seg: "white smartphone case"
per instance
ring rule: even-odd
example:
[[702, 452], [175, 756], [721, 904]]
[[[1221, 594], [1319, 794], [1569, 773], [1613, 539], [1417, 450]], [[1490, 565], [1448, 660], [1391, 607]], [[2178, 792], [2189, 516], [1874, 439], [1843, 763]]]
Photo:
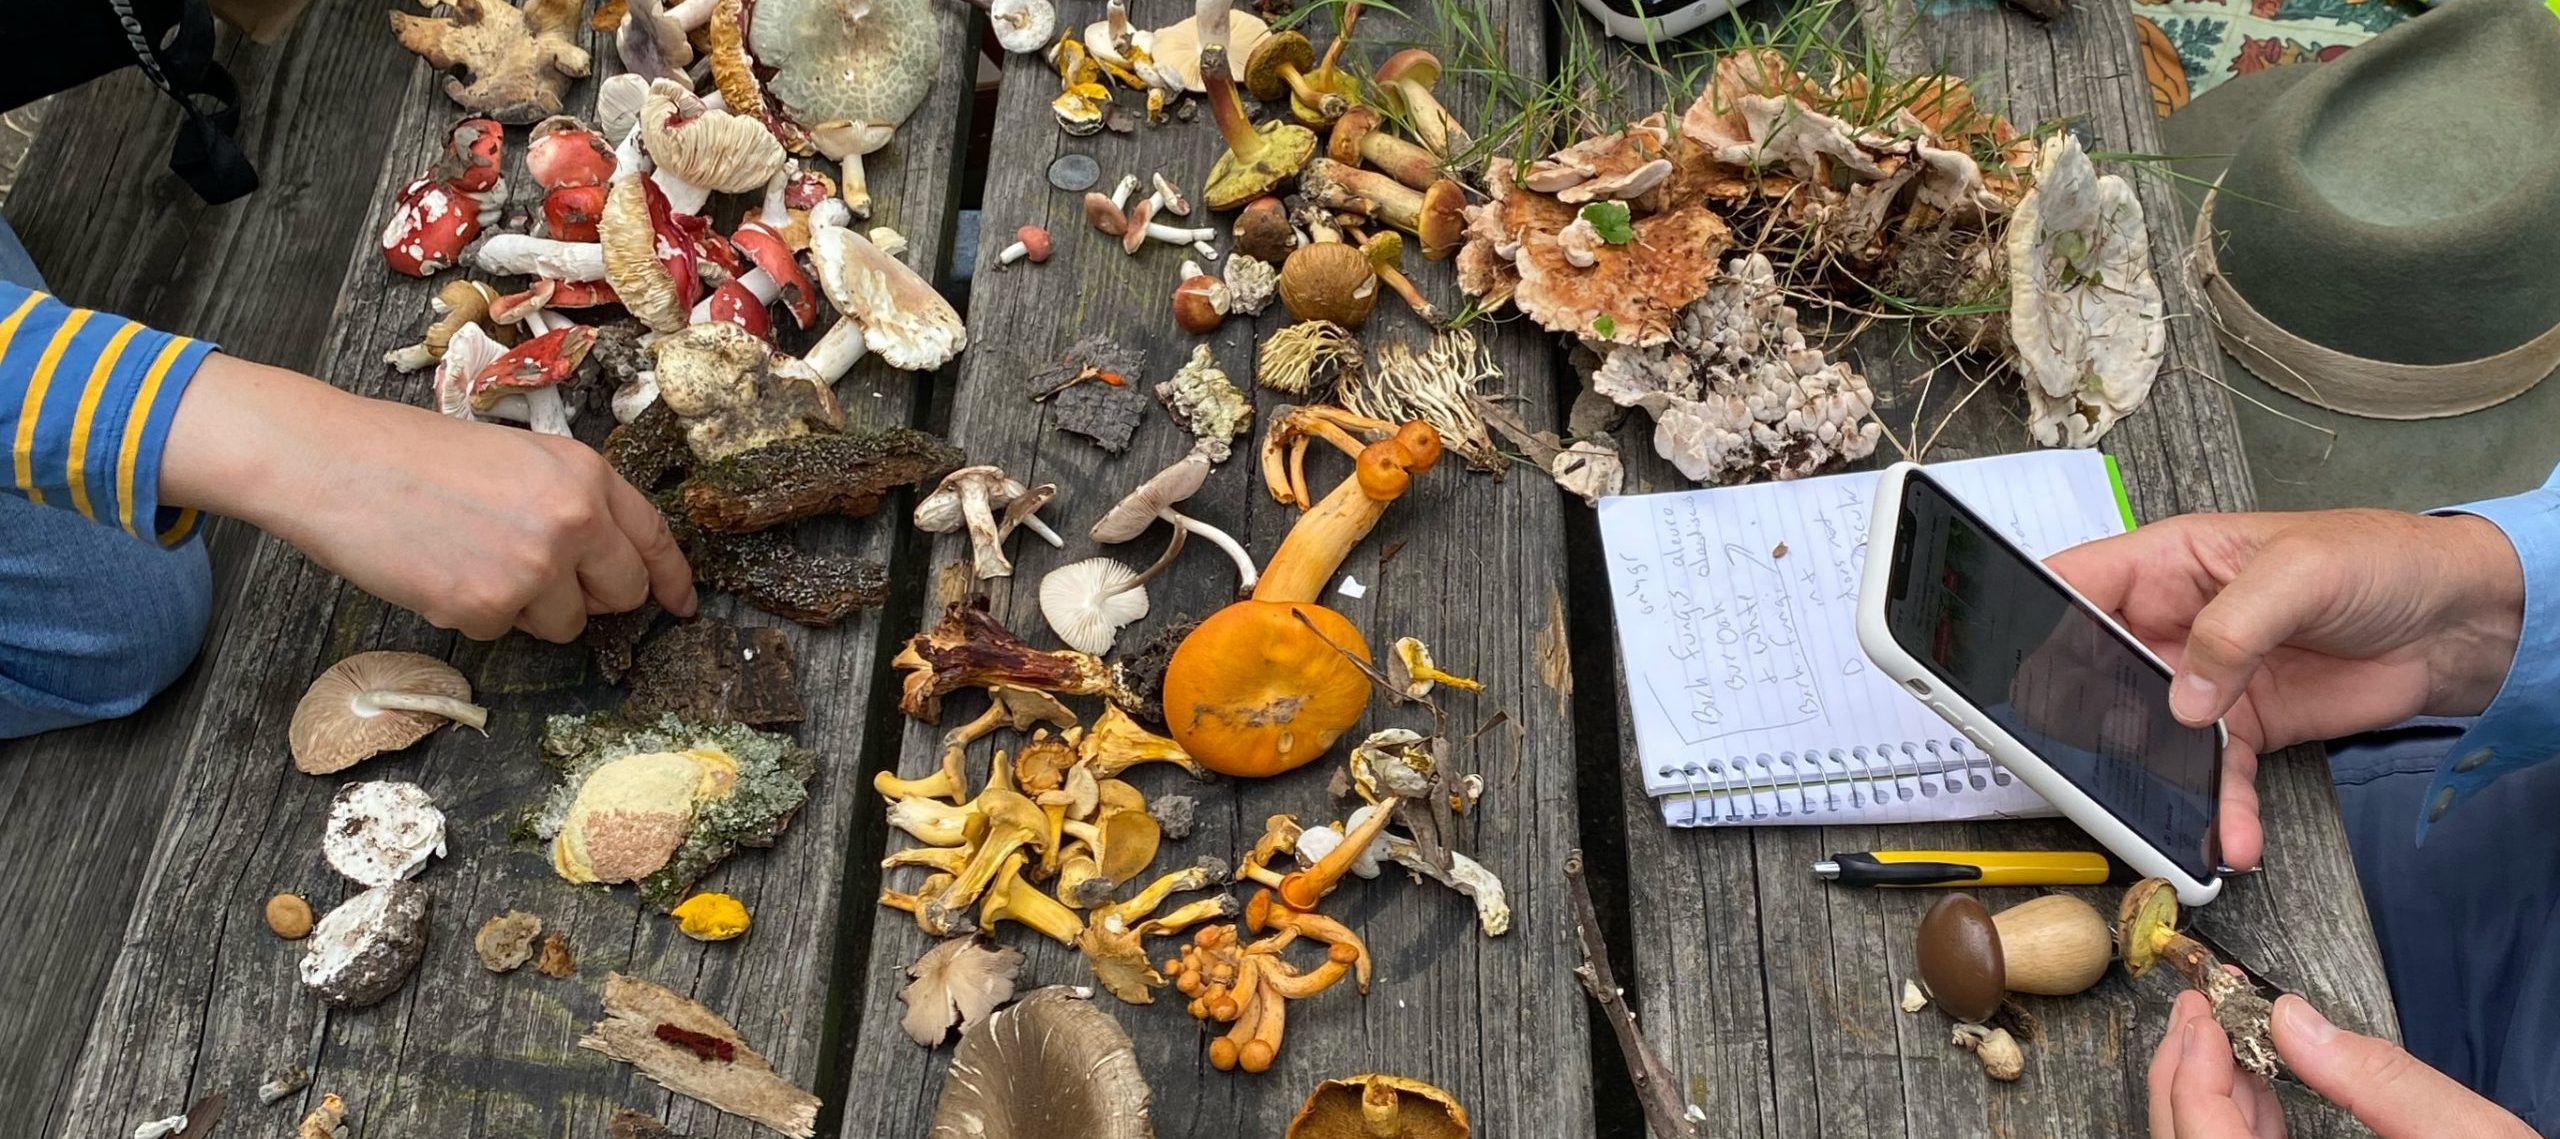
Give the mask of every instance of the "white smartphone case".
[[[1886, 468], [1875, 492], [1856, 615], [1859, 641], [1870, 660], [2107, 849], [2140, 874], [2167, 879], [2183, 905], [2201, 906], [2219, 895], [2222, 879], [2196, 880], [2179, 867], [2175, 859], [2114, 817], [2107, 809], [1935, 676], [1891, 636], [1885, 611], [1891, 568], [1902, 552], [1893, 548], [1904, 484], [1917, 465], [1903, 461]], [[2166, 669], [2165, 662], [2035, 558], [2019, 551], [2048, 581], [2080, 601], [2124, 644]], [[2227, 744], [2227, 732], [2217, 723], [2217, 744]]]

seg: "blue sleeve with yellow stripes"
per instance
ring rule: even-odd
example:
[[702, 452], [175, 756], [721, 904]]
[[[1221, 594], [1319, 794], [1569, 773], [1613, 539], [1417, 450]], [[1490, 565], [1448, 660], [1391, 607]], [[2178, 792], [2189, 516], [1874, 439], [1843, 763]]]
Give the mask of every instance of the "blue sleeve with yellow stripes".
[[162, 332], [110, 314], [74, 308], [46, 294], [0, 280], [0, 433], [9, 437], [12, 468], [7, 489], [35, 503], [67, 509], [168, 546], [184, 543], [197, 529], [196, 510], [161, 507], [157, 496], [161, 452], [184, 389], [213, 344]]

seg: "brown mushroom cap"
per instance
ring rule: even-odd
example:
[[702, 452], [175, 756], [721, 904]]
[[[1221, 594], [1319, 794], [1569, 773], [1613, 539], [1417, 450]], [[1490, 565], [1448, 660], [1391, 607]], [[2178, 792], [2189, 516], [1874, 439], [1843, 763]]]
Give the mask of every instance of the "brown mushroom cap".
[[1334, 162], [1355, 166], [1362, 162], [1360, 146], [1365, 137], [1384, 122], [1378, 112], [1365, 106], [1352, 108], [1333, 124], [1328, 140], [1327, 156]]
[[1427, 259], [1438, 260], [1452, 256], [1464, 240], [1466, 224], [1464, 191], [1454, 180], [1443, 178], [1424, 191], [1416, 234], [1423, 254]]
[[1278, 197], [1265, 195], [1247, 204], [1233, 222], [1232, 235], [1235, 250], [1274, 265], [1284, 262], [1297, 245], [1297, 234], [1287, 215], [1286, 207]]
[[408, 747], [448, 723], [459, 722], [478, 729], [485, 724], [486, 710], [469, 703], [471, 688], [460, 672], [439, 659], [411, 652], [369, 651], [344, 658], [314, 680], [297, 706], [289, 728], [290, 749], [296, 769], [312, 775], [338, 772], [376, 754]]
[[1378, 85], [1385, 86], [1400, 82], [1412, 82], [1427, 88], [1435, 84], [1442, 74], [1441, 61], [1428, 50], [1417, 47], [1402, 50], [1389, 57], [1380, 65], [1375, 74]]
[[1987, 908], [1972, 894], [1957, 892], [1940, 899], [1923, 917], [1917, 932], [1915, 961], [1922, 985], [1947, 1012], [1962, 1022], [1980, 1023], [1996, 1013], [2005, 996], [2005, 966], [1997, 929]]
[[1290, 1125], [1283, 1139], [1372, 1139], [1381, 1135], [1404, 1139], [1466, 1139], [1471, 1129], [1466, 1111], [1448, 1091], [1418, 1080], [1395, 1075], [1365, 1074], [1324, 1081], [1311, 1094]]
[[1374, 307], [1379, 289], [1376, 275], [1368, 259], [1359, 249], [1341, 242], [1316, 242], [1294, 250], [1287, 258], [1280, 273], [1279, 292], [1284, 303], [1299, 320], [1324, 320], [1351, 330], [1361, 325]]
[[2178, 914], [2178, 903], [2174, 890], [2165, 879], [2155, 877], [2144, 879], [2128, 889], [2119, 909], [2117, 927], [2117, 951], [2127, 973], [2137, 977], [2148, 971], [2158, 961], [2153, 939], [2160, 930], [2174, 929]]
[[1148, 479], [1112, 507], [1088, 532], [1094, 542], [1108, 545], [1128, 541], [1142, 534], [1168, 509], [1185, 501], [1199, 490], [1212, 469], [1212, 463], [1204, 453], [1194, 450]]
[[1149, 1113], [1151, 1094], [1139, 1069], [1129, 1037], [1113, 1017], [1065, 986], [1050, 986], [1035, 991], [965, 1031], [955, 1051], [931, 1130], [934, 1135], [970, 1135], [993, 1139], [1047, 1139], [1052, 1136], [1075, 1136], [1081, 1139], [1149, 1139], [1153, 1134]]
[[1253, 46], [1247, 59], [1244, 83], [1255, 98], [1267, 103], [1281, 98], [1289, 90], [1285, 71], [1291, 68], [1303, 73], [1313, 69], [1317, 58], [1312, 45], [1303, 33], [1293, 30], [1272, 33]]

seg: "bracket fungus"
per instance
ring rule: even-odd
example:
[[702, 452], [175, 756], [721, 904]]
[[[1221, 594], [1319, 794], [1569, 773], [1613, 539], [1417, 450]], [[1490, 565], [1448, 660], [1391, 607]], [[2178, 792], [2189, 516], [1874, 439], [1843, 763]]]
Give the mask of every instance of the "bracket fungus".
[[332, 1006], [351, 1009], [374, 1005], [397, 991], [424, 956], [430, 895], [425, 888], [406, 881], [393, 881], [359, 892], [321, 918], [307, 940], [309, 948], [298, 964], [298, 975], [303, 984]]
[[926, 1048], [940, 1047], [955, 1028], [965, 1033], [978, 1027], [994, 1010], [1011, 1000], [1025, 958], [1018, 949], [991, 945], [976, 936], [953, 938], [934, 945], [904, 971], [911, 981], [898, 994], [908, 1008], [900, 1024], [910, 1038]]
[[1080, 992], [1059, 985], [1038, 989], [965, 1032], [954, 1054], [929, 1135], [931, 1139], [1042, 1139], [1072, 1135], [1081, 1139], [1150, 1139], [1155, 1133], [1149, 1115], [1151, 1097], [1127, 1033]]
[[1203, 450], [1195, 448], [1124, 496], [1088, 531], [1088, 537], [1099, 544], [1114, 545], [1136, 539], [1160, 519], [1176, 529], [1174, 544], [1164, 557], [1169, 559], [1187, 535], [1196, 534], [1216, 545], [1232, 559], [1240, 575], [1239, 591], [1251, 591], [1260, 575], [1249, 553], [1227, 532], [1181, 513], [1175, 508], [1200, 491], [1212, 469], [1214, 460]]
[[1209, 172], [1202, 199], [1211, 210], [1222, 211], [1237, 208], [1269, 192], [1299, 172], [1316, 150], [1316, 135], [1304, 126], [1278, 119], [1255, 126], [1243, 108], [1229, 60], [1230, 0], [1198, 0], [1193, 20], [1200, 31], [1200, 64], [1212, 116], [1228, 145]]
[[388, 16], [400, 44], [440, 70], [463, 69], [471, 79], [448, 75], [443, 86], [454, 102], [505, 123], [526, 124], [560, 112], [568, 79], [589, 74], [590, 54], [577, 44], [581, 0], [523, 0], [521, 7], [506, 0], [452, 0], [450, 17], [419, 16], [393, 9]]
[[1680, 311], [1703, 294], [1717, 272], [1717, 259], [1733, 242], [1732, 230], [1706, 204], [1694, 202], [1631, 218], [1631, 240], [1587, 249], [1591, 264], [1575, 265], [1562, 234], [1581, 217], [1578, 208], [1523, 184], [1523, 172], [1507, 159], [1490, 160], [1484, 176], [1489, 200], [1471, 207], [1465, 238], [1469, 251], [1459, 266], [1461, 287], [1489, 305], [1504, 298], [1542, 327], [1601, 343], [1652, 345], [1667, 341]]
[[669, 1091], [762, 1124], [795, 1139], [811, 1139], [820, 1099], [783, 1079], [765, 1056], [753, 1049], [726, 1020], [703, 1005], [665, 987], [618, 973], [608, 974], [601, 999], [604, 1015], [578, 1042], [580, 1047], [631, 1065]]
[[1370, 1073], [1322, 1081], [1310, 1095], [1288, 1127], [1283, 1139], [1468, 1139], [1471, 1125], [1464, 1107], [1448, 1091], [1416, 1079], [1393, 1075]]
[[770, 846], [805, 800], [817, 757], [786, 738], [734, 724], [692, 724], [668, 715], [650, 724], [637, 724], [610, 713], [552, 717], [542, 737], [546, 763], [560, 771], [560, 783], [527, 814], [523, 830], [549, 843], [553, 868], [571, 883], [635, 883], [645, 900], [663, 910], [673, 908], [690, 885], [742, 846]]
[[1209, 769], [1236, 776], [1269, 776], [1301, 766], [1321, 755], [1367, 708], [1370, 680], [1359, 664], [1370, 656], [1358, 629], [1337, 612], [1315, 602], [1342, 561], [1417, 476], [1437, 464], [1441, 451], [1439, 434], [1426, 423], [1412, 422], [1358, 451], [1355, 472], [1300, 518], [1268, 564], [1251, 597], [1217, 611], [1187, 637], [1167, 668], [1164, 693], [1166, 721], [1183, 747]]
[[448, 663], [422, 654], [374, 650], [346, 657], [316, 677], [296, 706], [288, 735], [295, 768], [309, 774], [331, 774], [382, 752], [406, 748], [450, 722], [483, 729], [488, 711], [472, 703], [469, 682]]
[[676, 491], [690, 520], [710, 530], [731, 533], [751, 532], [810, 517], [831, 514], [859, 517], [877, 512], [888, 495], [900, 487], [925, 488], [961, 466], [962, 452], [929, 433], [903, 427], [877, 432], [845, 433], [821, 432], [779, 439], [699, 464]]
[[2115, 934], [2116, 953], [2128, 975], [2140, 977], [2161, 961], [2172, 963], [2190, 986], [2207, 996], [2215, 1020], [2229, 1036], [2234, 1056], [2242, 1067], [2264, 1080], [2274, 1080], [2280, 1061], [2271, 1036], [2272, 1003], [2200, 942], [2177, 931], [2179, 908], [2174, 888], [2163, 878], [2147, 878], [2129, 888], [2119, 908]]
[[2068, 996], [2085, 990], [2106, 974], [2112, 942], [2106, 921], [2090, 905], [2071, 895], [2048, 894], [1995, 914], [1968, 893], [1950, 893], [1934, 904], [1921, 920], [1916, 937], [1915, 961], [1921, 984], [1936, 1003], [1959, 1021], [1978, 1024], [1994, 1016], [2009, 992]]
[[967, 345], [967, 333], [961, 318], [946, 300], [911, 268], [861, 235], [841, 226], [821, 226], [812, 229], [809, 255], [828, 297], [843, 316], [807, 353], [808, 365], [831, 384], [866, 353], [874, 354], [894, 368], [929, 372], [948, 362]]
[[1056, 494], [1054, 484], [1029, 489], [994, 466], [978, 465], [955, 469], [916, 506], [912, 520], [918, 529], [930, 533], [954, 533], [966, 529], [971, 543], [973, 572], [982, 580], [1010, 576], [1014, 566], [1002, 547], [1015, 528], [1027, 528], [1054, 547], [1063, 548], [1063, 538], [1037, 518], [1036, 511]]
[[1775, 281], [1775, 270], [1764, 255], [1755, 253], [1734, 259], [1698, 300], [1675, 315], [1659, 347], [1619, 347], [1609, 351], [1591, 378], [1591, 390], [1621, 406], [1643, 408], [1655, 417], [1654, 448], [1695, 482], [1735, 482], [1761, 476], [1783, 479], [1809, 475], [1871, 454], [1883, 430], [1870, 416], [1875, 397], [1864, 376], [1808, 344]]
[[445, 855], [445, 817], [422, 788], [412, 783], [393, 781], [344, 783], [331, 802], [322, 842], [323, 856], [330, 866], [346, 877], [370, 888], [414, 877], [430, 858]]
[[2164, 357], [2166, 325], [2140, 201], [2123, 177], [2098, 174], [2076, 139], [2067, 133], [2041, 150], [2034, 186], [2016, 206], [2005, 237], [2009, 277], [2009, 329], [2014, 358], [2028, 381], [2031, 435], [2045, 446], [2089, 447], [2146, 398]]

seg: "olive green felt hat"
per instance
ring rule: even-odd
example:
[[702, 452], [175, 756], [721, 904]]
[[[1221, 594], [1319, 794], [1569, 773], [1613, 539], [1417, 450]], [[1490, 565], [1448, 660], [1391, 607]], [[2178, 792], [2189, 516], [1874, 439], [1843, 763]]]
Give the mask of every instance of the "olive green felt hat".
[[2262, 506], [2282, 508], [2367, 504], [2417, 509], [2538, 486], [2560, 456], [2560, 385], [2540, 382], [2560, 366], [2560, 20], [2536, 0], [2455, 0], [2324, 64], [2303, 64], [2240, 76], [2201, 96], [2164, 123], [2164, 142], [2183, 175], [2219, 185], [2198, 206], [2196, 265], [2226, 366]]

